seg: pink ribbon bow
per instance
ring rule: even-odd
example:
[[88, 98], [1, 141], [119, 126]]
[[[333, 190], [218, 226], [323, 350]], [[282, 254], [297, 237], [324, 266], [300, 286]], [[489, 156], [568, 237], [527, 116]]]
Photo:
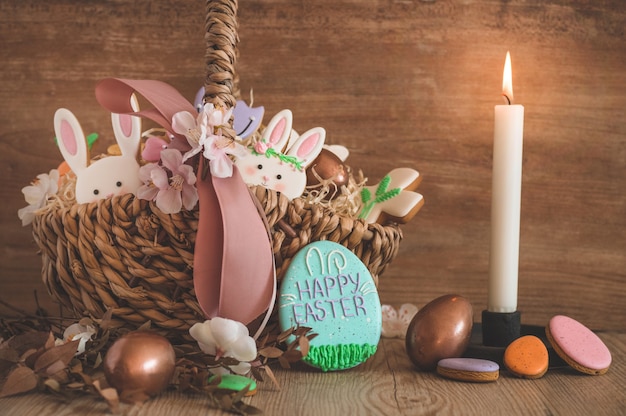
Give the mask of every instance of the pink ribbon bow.
[[[203, 178], [204, 158], [200, 158], [201, 162], [197, 169], [197, 186], [199, 197], [199, 221], [194, 252], [193, 282], [197, 299], [207, 318], [222, 317], [249, 324], [267, 310], [265, 323], [273, 307], [276, 285], [273, 252], [264, 214], [260, 211], [236, 167], [231, 177], [219, 178], [209, 175]], [[158, 123], [179, 140], [169, 146], [184, 150], [188, 144], [184, 138], [172, 130], [172, 117], [178, 112], [187, 111], [193, 114], [196, 110], [176, 89], [165, 83], [153, 80], [132, 80], [107, 77], [96, 85], [96, 98], [102, 106], [113, 113], [135, 115], [148, 118]], [[138, 93], [148, 100], [154, 107], [135, 112], [130, 105], [132, 93]]]

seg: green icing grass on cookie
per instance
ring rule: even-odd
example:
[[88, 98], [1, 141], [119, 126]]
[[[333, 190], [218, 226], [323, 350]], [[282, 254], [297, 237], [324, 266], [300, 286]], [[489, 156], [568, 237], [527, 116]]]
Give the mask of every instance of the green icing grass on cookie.
[[323, 371], [336, 370], [351, 368], [365, 361], [376, 352], [378, 346], [367, 344], [358, 345], [356, 344], [342, 344], [338, 345], [333, 345], [311, 346], [306, 357], [302, 360], [313, 366], [319, 368]]

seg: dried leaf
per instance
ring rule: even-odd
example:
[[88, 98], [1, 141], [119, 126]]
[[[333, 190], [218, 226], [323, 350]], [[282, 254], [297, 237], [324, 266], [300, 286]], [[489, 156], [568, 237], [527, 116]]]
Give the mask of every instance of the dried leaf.
[[39, 349], [30, 349], [26, 351], [21, 355], [20, 360], [20, 361], [24, 362], [26, 366], [32, 368], [35, 362], [38, 358], [45, 350], [43, 347]]
[[264, 379], [261, 373], [260, 368], [261, 367], [252, 366], [251, 368], [251, 372], [256, 381], [264, 381]]
[[138, 328], [137, 327], [137, 331], [147, 331], [151, 329], [151, 322], [152, 321], [148, 320]]
[[302, 357], [306, 357], [308, 354], [310, 345], [309, 340], [305, 337], [299, 337], [298, 342], [300, 349]]
[[283, 356], [282, 356], [278, 358], [278, 360], [280, 364], [283, 369], [289, 369], [291, 368], [288, 360]]
[[230, 396], [231, 395], [223, 395], [220, 400], [220, 404], [221, 408], [225, 410], [229, 410], [232, 408], [233, 404], [233, 402]]
[[15, 366], [16, 362], [5, 360], [0, 359], [0, 379], [1, 379], [5, 378], [8, 374], [9, 370], [10, 370]]
[[251, 383], [250, 383], [242, 389], [234, 394], [232, 397], [233, 402], [235, 403], [239, 402], [247, 395], [250, 390]]
[[60, 361], [67, 366], [76, 353], [80, 340], [75, 340], [59, 346], [46, 350], [36, 361], [34, 365], [34, 369], [37, 373], [58, 361]]
[[55, 338], [51, 331], [48, 337], [44, 346], [45, 349], [47, 349], [51, 348], [55, 346]]
[[[54, 377], [60, 380], [67, 379], [67, 374], [63, 371], [67, 366], [68, 365], [60, 360], [57, 360], [57, 361], [53, 363], [45, 368], [45, 373], [50, 376]], [[63, 373], [63, 375], [61, 376], [57, 376], [57, 373]]]
[[61, 385], [57, 380], [51, 379], [46, 379], [43, 384], [48, 388], [56, 392], [60, 392], [61, 390]]
[[113, 388], [107, 387], [109, 388], [101, 388], [100, 381], [95, 380], [92, 385], [100, 395], [107, 403], [111, 412], [117, 414], [119, 411], [120, 400], [117, 391]]
[[274, 347], [266, 347], [258, 351], [258, 354], [264, 357], [271, 358], [276, 358], [280, 357], [283, 353], [283, 351], [278, 348]]
[[86, 317], [84, 318], [83, 318], [78, 321], [79, 325], [86, 326], [94, 326], [94, 324], [93, 320], [87, 317]]
[[262, 410], [250, 405], [249, 405], [242, 401], [241, 401], [234, 404], [233, 408], [243, 415], [256, 415], [263, 414]]
[[103, 315], [99, 323], [99, 326], [101, 330], [105, 331], [110, 329], [111, 327], [112, 319], [113, 309], [108, 309]]
[[8, 346], [16, 350], [19, 356], [31, 348], [36, 350], [45, 346], [46, 342], [49, 338], [50, 332], [38, 331], [30, 331], [23, 334], [15, 336], [8, 341]]
[[0, 398], [30, 391], [37, 387], [38, 377], [30, 368], [23, 366], [18, 366], [9, 373], [1, 390], [0, 391]]
[[281, 387], [273, 372], [269, 366], [265, 366], [264, 369], [268, 376], [274, 384], [276, 388], [280, 391], [281, 389]]
[[288, 362], [293, 363], [297, 362], [301, 360], [303, 356], [301, 351], [297, 350], [293, 350], [287, 351], [283, 354], [281, 358], [285, 358]]
[[295, 329], [296, 328], [291, 328], [282, 332], [278, 335], [277, 340], [278, 343], [282, 343], [286, 341], [293, 333]]
[[0, 349], [0, 360], [9, 361], [7, 362], [15, 363], [19, 361], [20, 357], [15, 349], [11, 348], [4, 348]]
[[95, 369], [96, 369], [102, 364], [103, 360], [102, 356], [100, 352], [99, 351], [94, 362], [93, 367]]
[[297, 328], [296, 328], [294, 332], [294, 335], [299, 336], [304, 336], [312, 330], [312, 328], [308, 327], [301, 326]]

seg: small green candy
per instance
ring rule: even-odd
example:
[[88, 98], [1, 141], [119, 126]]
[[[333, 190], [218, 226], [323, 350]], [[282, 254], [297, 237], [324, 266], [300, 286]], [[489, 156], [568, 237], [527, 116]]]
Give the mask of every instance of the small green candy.
[[[247, 396], [253, 395], [256, 391], [257, 385], [256, 381], [250, 378], [244, 376], [232, 374], [221, 375], [221, 381], [218, 385], [218, 388], [235, 391], [237, 392], [242, 390], [250, 385]], [[208, 382], [211, 383], [218, 375], [214, 375], [208, 378]]]

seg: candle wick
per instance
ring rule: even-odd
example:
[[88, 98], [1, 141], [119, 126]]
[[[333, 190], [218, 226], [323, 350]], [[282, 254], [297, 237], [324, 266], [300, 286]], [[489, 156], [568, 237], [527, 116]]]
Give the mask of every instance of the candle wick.
[[507, 104], [507, 105], [511, 105], [511, 100], [508, 96], [508, 95], [504, 93], [502, 94]]

